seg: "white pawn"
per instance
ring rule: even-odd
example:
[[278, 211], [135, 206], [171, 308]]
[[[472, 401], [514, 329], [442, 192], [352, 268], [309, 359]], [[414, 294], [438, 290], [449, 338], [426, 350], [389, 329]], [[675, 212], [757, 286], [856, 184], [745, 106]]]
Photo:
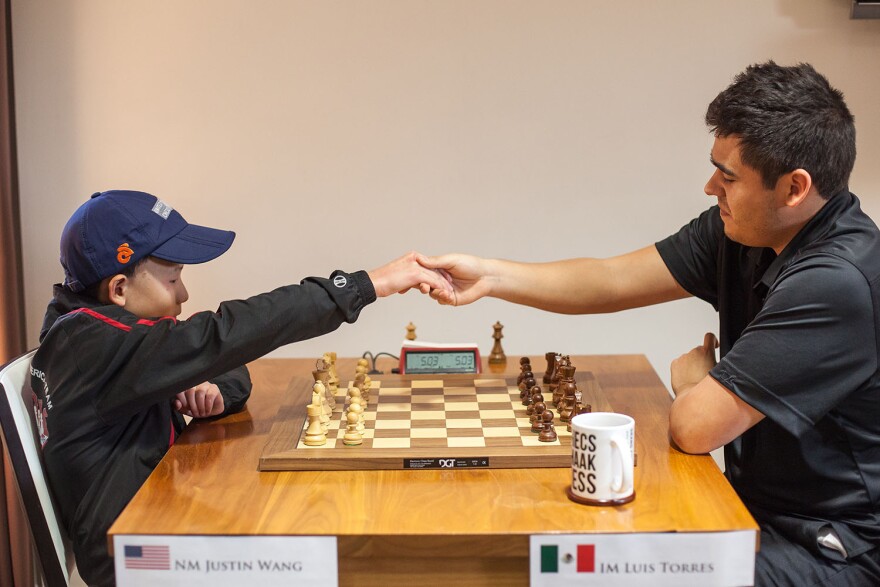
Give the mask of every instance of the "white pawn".
[[321, 446], [327, 443], [327, 438], [320, 421], [320, 405], [311, 405], [307, 407], [308, 419], [309, 424], [303, 441], [306, 446]]
[[317, 405], [321, 405], [322, 414], [327, 417], [325, 421], [329, 421], [332, 414], [332, 408], [326, 398], [326, 386], [320, 381], [316, 381], [313, 387], [313, 403], [316, 395], [318, 396], [318, 401]]
[[363, 432], [365, 429], [364, 419], [365, 420], [364, 410], [361, 397], [357, 396], [351, 398], [348, 411], [356, 413], [358, 416], [358, 422], [357, 427], [358, 431]]
[[343, 437], [343, 444], [349, 446], [354, 446], [362, 444], [363, 440], [363, 437], [357, 429], [358, 419], [358, 414], [349, 411], [346, 415], [347, 426], [346, 431]]

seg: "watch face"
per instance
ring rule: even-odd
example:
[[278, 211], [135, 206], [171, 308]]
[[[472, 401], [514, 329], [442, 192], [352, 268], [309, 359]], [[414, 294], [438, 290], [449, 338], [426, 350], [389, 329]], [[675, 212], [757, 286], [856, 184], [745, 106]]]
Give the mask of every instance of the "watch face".
[[474, 350], [406, 350], [404, 369], [406, 373], [477, 373], [476, 354]]

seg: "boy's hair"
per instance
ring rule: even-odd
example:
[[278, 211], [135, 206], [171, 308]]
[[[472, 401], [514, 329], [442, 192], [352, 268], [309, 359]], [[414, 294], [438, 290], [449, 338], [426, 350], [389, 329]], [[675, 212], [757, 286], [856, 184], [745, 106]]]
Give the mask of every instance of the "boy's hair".
[[[85, 287], [80, 293], [94, 300], [99, 301], [101, 297], [100, 289], [106, 278], [100, 281]], [[133, 264], [121, 270], [118, 273], [123, 275], [130, 279], [134, 277], [140, 267], [146, 262], [149, 257], [144, 257]]]
[[810, 175], [819, 194], [826, 199], [847, 188], [856, 153], [854, 121], [841, 92], [833, 88], [825, 77], [808, 64], [803, 63], [789, 67], [780, 66], [772, 61], [752, 65], [736, 76], [734, 82], [717, 96], [708, 107], [705, 120], [717, 137], [739, 136], [742, 162], [759, 171], [766, 189], [772, 189], [781, 175], [799, 168], [805, 169]]
[[175, 263], [190, 264], [206, 262], [224, 253], [232, 244], [235, 233], [187, 223], [179, 213], [166, 203], [145, 192], [115, 190], [92, 194], [91, 198], [77, 209], [65, 225], [60, 241], [60, 260], [65, 272], [64, 286], [75, 292], [94, 287], [107, 277], [121, 273], [150, 256]]

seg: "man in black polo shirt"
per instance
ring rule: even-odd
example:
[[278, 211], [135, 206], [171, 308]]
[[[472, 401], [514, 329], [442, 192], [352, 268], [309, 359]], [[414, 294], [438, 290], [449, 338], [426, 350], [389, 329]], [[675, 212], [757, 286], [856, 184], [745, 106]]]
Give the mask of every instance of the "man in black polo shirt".
[[[880, 232], [847, 188], [855, 157], [855, 129], [842, 95], [808, 64], [786, 67], [770, 62], [749, 67], [710, 104], [705, 118], [715, 137], [710, 157], [715, 169], [704, 190], [718, 202], [675, 234], [653, 246], [611, 259], [573, 259], [535, 265], [455, 254], [419, 259], [424, 266], [446, 271], [454, 291], [432, 294], [440, 303], [460, 305], [488, 296], [563, 313], [609, 312], [695, 296], [712, 304], [720, 314], [720, 341], [708, 333], [700, 345], [672, 362], [671, 381], [675, 396], [670, 413], [671, 440], [684, 452], [703, 453], [724, 446], [727, 477], [761, 526], [761, 548], [756, 559], [756, 585], [880, 585]], [[715, 346], [720, 346], [720, 361], [715, 360]]]

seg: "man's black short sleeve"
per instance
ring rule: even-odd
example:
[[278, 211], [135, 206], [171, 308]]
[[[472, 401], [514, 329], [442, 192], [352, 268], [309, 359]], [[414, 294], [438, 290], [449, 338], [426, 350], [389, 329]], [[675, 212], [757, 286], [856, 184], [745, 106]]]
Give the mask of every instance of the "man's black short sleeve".
[[766, 417], [724, 447], [726, 474], [747, 506], [790, 521], [802, 530], [804, 546], [815, 546], [815, 529], [831, 523], [851, 554], [865, 551], [868, 543], [880, 544], [880, 275], [880, 230], [861, 210], [858, 199], [847, 191], [833, 196], [777, 256], [772, 249], [748, 247], [727, 239], [717, 206], [655, 246], [675, 279], [689, 292], [713, 304], [719, 312], [721, 359], [710, 373], [723, 386]]
[[676, 281], [689, 293], [711, 304], [718, 310], [717, 274], [718, 248], [723, 236], [723, 228], [717, 206], [707, 210], [686, 225], [675, 234], [656, 244], [657, 249]]

